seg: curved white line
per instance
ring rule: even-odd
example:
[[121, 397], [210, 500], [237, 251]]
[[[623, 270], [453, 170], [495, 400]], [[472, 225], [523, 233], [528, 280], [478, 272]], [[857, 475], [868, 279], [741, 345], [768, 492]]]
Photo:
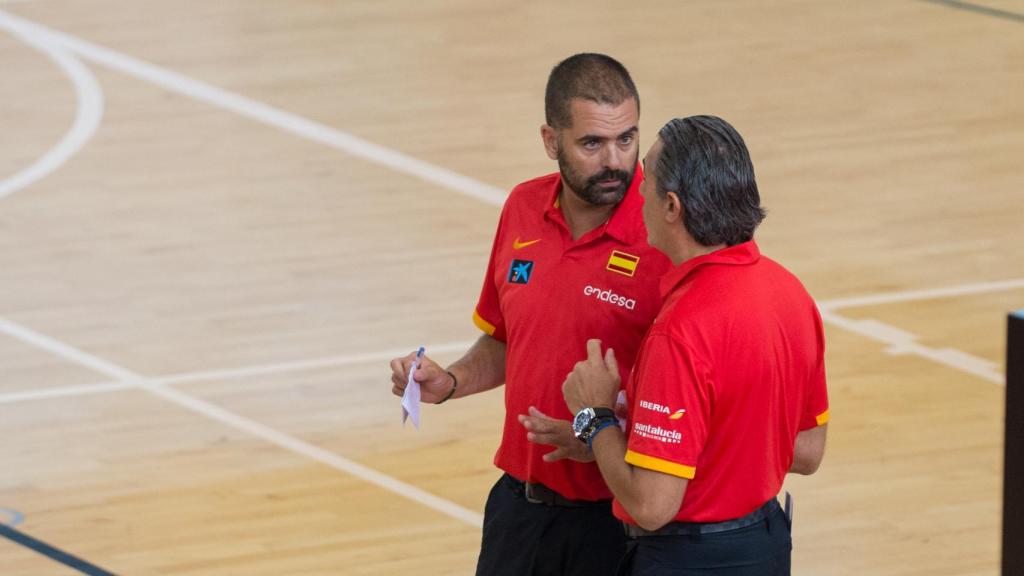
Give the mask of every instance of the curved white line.
[[59, 143], [29, 166], [0, 182], [0, 199], [32, 184], [55, 171], [83, 147], [96, 131], [103, 116], [104, 102], [102, 89], [95, 77], [87, 67], [67, 50], [53, 46], [43, 38], [22, 27], [16, 21], [6, 18], [4, 13], [0, 12], [0, 29], [5, 29], [25, 43], [45, 54], [58, 65], [71, 80], [74, 86], [77, 100], [77, 109], [75, 121]]
[[176, 93], [241, 115], [365, 160], [438, 185], [495, 206], [503, 206], [507, 192], [459, 173], [362, 139], [350, 134], [286, 111], [154, 65], [0, 11], [0, 24], [6, 21], [8, 27], [15, 27], [70, 51], [85, 59]]

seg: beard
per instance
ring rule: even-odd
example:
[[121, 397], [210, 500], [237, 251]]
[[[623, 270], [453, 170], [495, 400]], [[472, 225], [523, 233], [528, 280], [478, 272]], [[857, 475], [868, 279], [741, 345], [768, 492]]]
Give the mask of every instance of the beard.
[[[631, 184], [635, 173], [636, 159], [632, 162], [630, 171], [606, 169], [589, 176], [580, 173], [564, 155], [560, 146], [556, 156], [563, 184], [568, 186], [578, 197], [592, 205], [606, 205], [617, 204], [623, 199]], [[601, 184], [613, 180], [618, 180], [617, 184], [613, 185]]]

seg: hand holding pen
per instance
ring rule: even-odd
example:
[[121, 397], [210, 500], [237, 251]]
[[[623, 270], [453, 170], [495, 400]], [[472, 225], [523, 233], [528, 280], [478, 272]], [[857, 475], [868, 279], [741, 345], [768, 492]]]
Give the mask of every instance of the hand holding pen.
[[391, 381], [393, 385], [392, 392], [395, 396], [403, 397], [411, 370], [414, 379], [421, 386], [421, 402], [435, 404], [445, 400], [453, 389], [453, 377], [442, 367], [425, 355], [421, 355], [417, 362], [418, 351], [390, 361], [392, 372]]

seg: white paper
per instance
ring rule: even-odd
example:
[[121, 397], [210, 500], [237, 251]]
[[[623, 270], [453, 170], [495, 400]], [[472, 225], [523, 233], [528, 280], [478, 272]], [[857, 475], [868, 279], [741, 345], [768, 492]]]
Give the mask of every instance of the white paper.
[[410, 369], [407, 384], [405, 388], [401, 403], [402, 407], [402, 421], [404, 426], [407, 418], [411, 418], [413, 424], [418, 430], [419, 424], [419, 407], [421, 395], [420, 385], [415, 381], [413, 376], [418, 366], [418, 362], [414, 362]]

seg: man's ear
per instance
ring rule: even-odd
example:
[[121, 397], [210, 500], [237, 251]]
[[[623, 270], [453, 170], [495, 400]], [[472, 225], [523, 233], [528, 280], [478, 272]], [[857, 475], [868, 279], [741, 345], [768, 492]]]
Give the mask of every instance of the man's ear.
[[557, 160], [558, 156], [558, 135], [556, 130], [547, 124], [543, 124], [540, 129], [542, 139], [546, 152], [550, 159]]
[[673, 191], [667, 191], [664, 200], [666, 208], [665, 215], [665, 221], [669, 223], [680, 223], [683, 219], [685, 209], [677, 193]]

